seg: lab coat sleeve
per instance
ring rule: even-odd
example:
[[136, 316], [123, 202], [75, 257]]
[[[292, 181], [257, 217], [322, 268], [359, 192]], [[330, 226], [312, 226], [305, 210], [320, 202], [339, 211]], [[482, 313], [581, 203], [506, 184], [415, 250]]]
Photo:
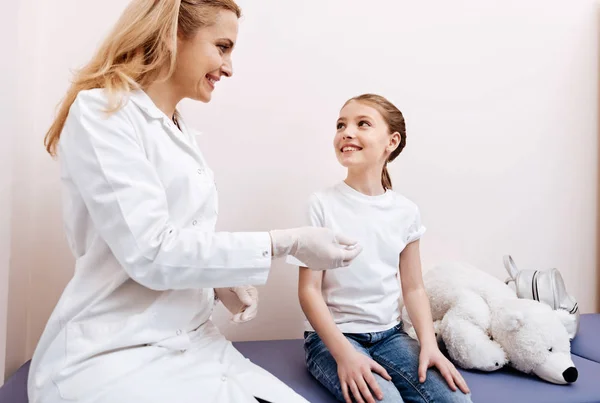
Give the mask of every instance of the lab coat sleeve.
[[[306, 225], [316, 227], [321, 227], [325, 226], [324, 219], [324, 211], [322, 202], [316, 194], [312, 194], [307, 203], [307, 208], [305, 217], [305, 221]], [[286, 259], [287, 264], [305, 267], [307, 266], [302, 262], [293, 256], [289, 255]]]
[[267, 232], [247, 233], [204, 232], [190, 228], [177, 228], [170, 219], [167, 204], [166, 192], [154, 168], [146, 157], [142, 144], [126, 111], [122, 109], [110, 115], [106, 114], [107, 102], [103, 94], [85, 91], [80, 93], [72, 106], [61, 136], [58, 154], [85, 203], [95, 227], [129, 276], [142, 285], [154, 290], [224, 287], [253, 284], [260, 285], [266, 282], [271, 264], [271, 239]]

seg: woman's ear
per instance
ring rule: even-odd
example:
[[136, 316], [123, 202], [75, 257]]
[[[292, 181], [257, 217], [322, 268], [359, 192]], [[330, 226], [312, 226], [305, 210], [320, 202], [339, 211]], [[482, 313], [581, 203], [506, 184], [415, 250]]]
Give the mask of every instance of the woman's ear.
[[401, 136], [399, 132], [394, 132], [390, 137], [389, 139], [389, 143], [387, 149], [391, 154], [399, 145], [401, 140]]

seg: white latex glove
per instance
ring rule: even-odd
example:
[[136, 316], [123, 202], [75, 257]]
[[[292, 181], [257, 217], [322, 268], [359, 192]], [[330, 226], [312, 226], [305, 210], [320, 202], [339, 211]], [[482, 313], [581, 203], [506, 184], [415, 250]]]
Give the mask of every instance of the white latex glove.
[[281, 230], [274, 230], [270, 232], [273, 248], [273, 257], [280, 257], [291, 255], [313, 270], [324, 270], [348, 266], [352, 261], [362, 251], [362, 247], [354, 241], [340, 234], [335, 234], [331, 229], [320, 227], [302, 227], [298, 228]]
[[233, 315], [232, 322], [237, 323], [243, 323], [251, 320], [255, 318], [258, 310], [258, 290], [252, 286], [238, 286], [240, 287], [222, 288], [215, 289], [216, 296]]

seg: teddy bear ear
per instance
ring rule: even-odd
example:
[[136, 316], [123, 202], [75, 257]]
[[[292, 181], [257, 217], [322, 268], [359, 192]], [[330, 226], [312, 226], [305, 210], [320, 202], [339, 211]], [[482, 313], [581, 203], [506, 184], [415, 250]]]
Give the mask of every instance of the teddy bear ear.
[[508, 331], [513, 332], [519, 330], [523, 325], [525, 321], [524, 314], [519, 311], [514, 311], [508, 310], [504, 312], [502, 320], [503, 327]]
[[576, 315], [571, 314], [567, 311], [563, 309], [556, 309], [558, 310], [553, 310], [553, 312], [559, 320], [565, 327], [570, 337], [574, 337], [574, 336], [577, 331], [577, 319]]

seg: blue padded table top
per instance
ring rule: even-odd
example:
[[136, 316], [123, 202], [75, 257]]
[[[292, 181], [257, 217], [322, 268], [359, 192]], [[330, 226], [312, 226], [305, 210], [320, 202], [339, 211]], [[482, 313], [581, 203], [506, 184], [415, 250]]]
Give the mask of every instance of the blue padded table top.
[[28, 361], [14, 374], [8, 379], [0, 389], [0, 403], [28, 403], [27, 390], [27, 380], [29, 371], [30, 361]]
[[585, 314], [580, 316], [580, 326], [579, 331], [571, 344], [571, 352], [586, 359], [600, 363], [600, 314]]
[[[578, 381], [571, 385], [556, 385], [543, 381], [536, 377], [524, 374], [511, 369], [505, 369], [492, 373], [475, 372], [460, 370], [471, 389], [473, 403], [520, 403], [600, 403], [600, 364], [574, 355], [573, 360], [579, 372]], [[234, 345], [251, 361], [264, 368], [276, 376], [309, 401], [315, 403], [332, 403], [337, 401], [308, 373], [304, 360], [303, 340], [279, 340], [273, 341], [239, 342]]]
[[304, 357], [303, 340], [277, 340], [275, 341], [264, 341], [244, 342], [232, 343], [240, 352], [254, 363], [267, 370], [285, 383], [310, 402], [319, 403], [333, 403], [337, 401], [320, 383], [313, 378], [306, 368]]
[[[526, 375], [507, 368], [494, 373], [482, 373], [461, 370], [472, 391], [474, 403], [520, 403], [600, 403], [600, 364], [573, 354], [573, 360], [579, 371], [579, 378], [574, 384], [566, 386], [549, 384], [535, 377]], [[332, 403], [336, 400], [308, 373], [304, 361], [303, 340], [279, 340], [274, 341], [239, 342], [233, 344], [250, 360], [268, 370], [312, 403]], [[28, 403], [26, 390], [29, 362], [26, 362], [0, 389], [0, 403]]]

